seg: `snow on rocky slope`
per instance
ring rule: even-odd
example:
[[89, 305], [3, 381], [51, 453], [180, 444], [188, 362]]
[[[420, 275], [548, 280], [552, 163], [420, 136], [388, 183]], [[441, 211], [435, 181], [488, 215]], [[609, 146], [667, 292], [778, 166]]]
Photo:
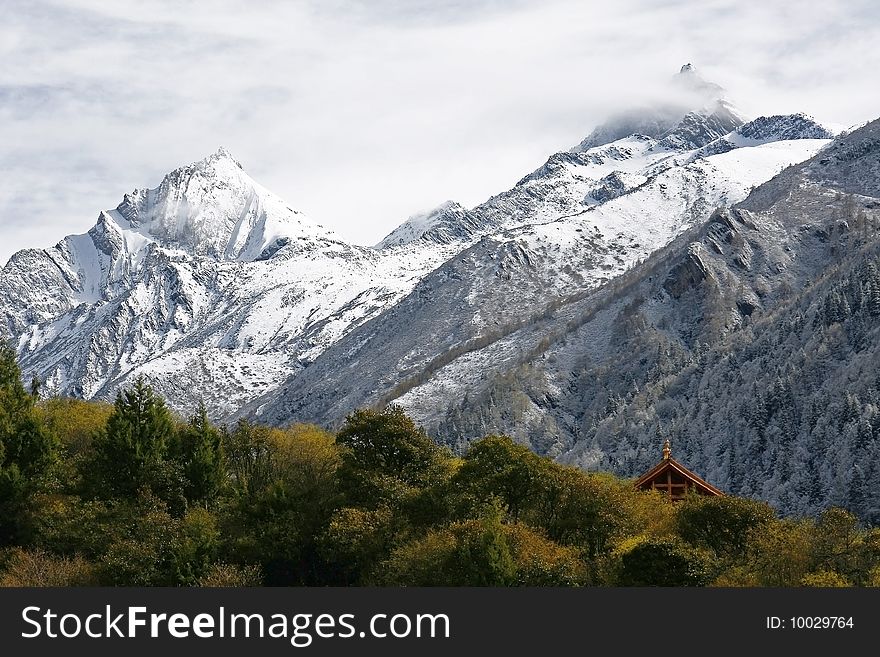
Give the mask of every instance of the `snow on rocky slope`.
[[[636, 134], [583, 152], [556, 154], [512, 189], [471, 210], [468, 217], [485, 229], [481, 238], [423, 278], [410, 294], [333, 345], [307, 368], [244, 410], [268, 421], [282, 423], [294, 417], [333, 425], [356, 407], [393, 401], [402, 405], [418, 419], [436, 426], [436, 410], [463, 396], [474, 381], [504, 366], [505, 358], [529, 347], [515, 342], [498, 351], [505, 337], [564, 298], [590, 290], [616, 277], [690, 227], [706, 219], [715, 208], [743, 200], [750, 190], [790, 165], [805, 160], [829, 143], [829, 139], [760, 140], [712, 155], [698, 156], [695, 149], [670, 148], [661, 139]], [[803, 126], [806, 137], [815, 135], [816, 125], [809, 121]], [[613, 177], [614, 194], [597, 194], [597, 189], [607, 189]]]
[[880, 464], [876, 428], [880, 322], [877, 267], [880, 250], [880, 118], [841, 137], [807, 161], [784, 170], [730, 209], [719, 209], [621, 276], [585, 295], [571, 296], [527, 322], [511, 323], [493, 338], [435, 363], [429, 374], [414, 380], [398, 399], [437, 438], [461, 448], [478, 436], [502, 432], [542, 454], [589, 469], [634, 476], [655, 463], [659, 436], [670, 439], [681, 459], [728, 493], [763, 498], [785, 514], [812, 515], [837, 504], [876, 524], [879, 500]]
[[116, 209], [100, 213], [96, 225], [85, 235], [69, 236], [50, 249], [22, 251], [11, 258], [0, 277], [0, 331], [15, 341], [25, 372], [45, 380], [47, 392], [87, 397], [111, 397], [119, 387], [141, 372], [153, 380], [175, 408], [186, 411], [203, 398], [215, 416], [222, 417], [284, 380], [345, 333], [408, 292], [420, 277], [447, 257], [443, 247], [424, 253], [398, 249], [385, 252], [349, 245], [254, 182], [223, 148], [206, 159], [168, 174], [157, 188], [128, 193]]
[[721, 205], [731, 204], [788, 165], [805, 160], [826, 144], [831, 135], [806, 116], [768, 117], [745, 123], [712, 84], [701, 81], [690, 66], [678, 76], [701, 93], [699, 108], [676, 108], [660, 127], [629, 132], [616, 118], [574, 150], [556, 154], [512, 188], [469, 210], [451, 201], [405, 222], [373, 248], [349, 245], [254, 182], [226, 150], [168, 174], [157, 188], [128, 193], [116, 209], [102, 212], [88, 234], [68, 236], [51, 249], [21, 251], [12, 257], [0, 275], [0, 336], [14, 341], [27, 377], [38, 375], [51, 393], [108, 398], [139, 373], [148, 376], [175, 409], [186, 412], [203, 399], [214, 417], [225, 420], [240, 410], [280, 424], [295, 419], [334, 423], [358, 405], [397, 399], [418, 416], [426, 415], [432, 386], [444, 389], [443, 371], [476, 344], [493, 344], [510, 323], [539, 311], [559, 298], [589, 290], [617, 276]]

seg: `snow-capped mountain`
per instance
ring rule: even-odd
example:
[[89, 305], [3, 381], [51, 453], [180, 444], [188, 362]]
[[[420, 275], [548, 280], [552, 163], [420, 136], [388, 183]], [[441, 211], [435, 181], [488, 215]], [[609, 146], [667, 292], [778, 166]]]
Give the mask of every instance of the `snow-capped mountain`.
[[111, 214], [112, 220], [121, 227], [142, 235], [146, 239], [170, 250], [181, 250], [190, 255], [206, 257], [216, 260], [254, 261], [269, 258], [284, 246], [294, 251], [299, 246], [317, 241], [340, 242], [332, 233], [307, 219], [249, 178], [229, 152], [221, 147], [217, 152], [200, 162], [177, 170], [168, 175], [156, 189], [135, 191], [125, 195], [122, 202]]
[[624, 274], [586, 294], [569, 296], [544, 312], [496, 332], [495, 338], [436, 363], [429, 373], [402, 389], [397, 401], [420, 419], [432, 434], [461, 448], [470, 439], [490, 433], [504, 432], [537, 451], [589, 469], [611, 470], [627, 477], [643, 472], [655, 462], [659, 439], [670, 439], [677, 455], [726, 492], [765, 499], [786, 514], [815, 514], [833, 505], [849, 509], [874, 526], [880, 519], [880, 377], [880, 119], [842, 136], [807, 161], [784, 170], [733, 207], [719, 209]]
[[407, 293], [423, 274], [445, 259], [442, 248], [426, 253], [375, 250], [347, 244], [254, 182], [223, 148], [206, 159], [168, 174], [157, 188], [127, 193], [117, 209], [101, 212], [95, 226], [86, 234], [69, 236], [49, 250], [27, 250], [13, 255], [0, 278], [0, 328], [15, 340], [24, 370], [45, 380], [47, 391], [86, 397], [109, 397], [134, 376], [146, 373], [175, 407], [186, 411], [203, 398], [215, 416], [224, 417], [255, 396], [282, 382], [344, 333]]
[[[826, 139], [790, 139], [737, 146], [714, 155], [699, 156], [696, 149], [673, 148], [658, 138], [636, 134], [580, 153], [558, 153], [509, 190], [470, 210], [468, 224], [483, 227], [482, 237], [425, 276], [406, 297], [334, 344], [308, 367], [244, 411], [271, 422], [283, 422], [294, 416], [332, 425], [356, 407], [393, 401], [404, 406], [414, 417], [435, 428], [438, 410], [466, 395], [469, 388], [489, 371], [503, 370], [531, 346], [504, 339], [571, 296], [584, 294], [614, 279], [689, 228], [707, 219], [714, 209], [744, 199], [751, 189], [790, 165], [808, 158], [830, 142]], [[822, 128], [810, 120], [803, 126], [806, 137]], [[735, 130], [721, 138], [734, 142]]]
[[614, 118], [571, 151], [557, 153], [510, 189], [469, 210], [453, 202], [410, 218], [373, 248], [349, 245], [254, 182], [226, 150], [168, 174], [157, 188], [129, 193], [115, 209], [102, 212], [90, 232], [65, 238], [51, 249], [21, 251], [12, 257], [0, 277], [0, 334], [14, 340], [26, 375], [38, 375], [51, 393], [108, 398], [139, 373], [147, 376], [176, 409], [187, 412], [202, 398], [215, 418], [227, 419], [238, 411], [280, 424], [295, 420], [336, 423], [357, 406], [399, 399], [420, 419], [429, 420], [429, 390], [439, 407], [470, 378], [482, 376], [486, 357], [496, 366], [525, 346], [504, 340], [517, 326], [573, 295], [584, 295], [617, 277], [722, 206], [733, 204], [785, 167], [809, 158], [829, 142], [831, 134], [806, 116], [766, 117], [745, 123], [717, 86], [701, 80], [691, 66], [685, 66], [674, 83], [686, 87], [693, 104], [640, 111], [639, 125]]

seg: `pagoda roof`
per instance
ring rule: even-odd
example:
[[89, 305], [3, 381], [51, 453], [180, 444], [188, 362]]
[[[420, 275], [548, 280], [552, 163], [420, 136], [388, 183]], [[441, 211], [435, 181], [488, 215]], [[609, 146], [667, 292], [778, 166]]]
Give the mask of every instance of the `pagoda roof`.
[[705, 494], [723, 496], [724, 492], [706, 481], [679, 462], [671, 457], [669, 442], [665, 441], [663, 453], [663, 459], [656, 465], [637, 479], [634, 485], [637, 488], [642, 488], [656, 480], [662, 475], [671, 470], [686, 480], [690, 482], [698, 489]]

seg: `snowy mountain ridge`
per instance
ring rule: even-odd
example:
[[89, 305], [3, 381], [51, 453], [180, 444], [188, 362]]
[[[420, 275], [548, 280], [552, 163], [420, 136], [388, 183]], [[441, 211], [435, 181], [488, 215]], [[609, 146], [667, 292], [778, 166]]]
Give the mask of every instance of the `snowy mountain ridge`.
[[[49, 393], [110, 399], [137, 375], [146, 375], [177, 411], [188, 412], [202, 399], [216, 419], [228, 419], [240, 409], [280, 424], [296, 419], [334, 423], [355, 407], [385, 398], [402, 382], [431, 368], [440, 355], [477, 343], [528, 309], [538, 309], [565, 295], [583, 293], [615, 278], [721, 206], [733, 204], [784, 168], [809, 158], [828, 143], [832, 135], [804, 116], [770, 117], [745, 123], [711, 83], [700, 82], [691, 66], [677, 76], [697, 91], [703, 106], [686, 109], [671, 122], [617, 136], [622, 124], [615, 120], [594, 132], [596, 144], [556, 154], [513, 187], [470, 209], [451, 201], [407, 220], [373, 248], [348, 244], [252, 180], [226, 149], [168, 174], [156, 188], [128, 193], [114, 210], [103, 211], [87, 234], [68, 236], [51, 249], [20, 251], [7, 262], [0, 278], [0, 336], [14, 341], [26, 376], [39, 376]], [[418, 418], [426, 389], [421, 382], [398, 396]], [[473, 376], [477, 370], [465, 368], [453, 378]]]
[[454, 201], [447, 201], [426, 212], [416, 214], [411, 216], [375, 246], [378, 250], [394, 246], [400, 246], [420, 240], [441, 244], [449, 244], [457, 242], [468, 242], [479, 229], [478, 221], [467, 209]]
[[[385, 253], [347, 244], [251, 180], [223, 148], [206, 159], [171, 172], [156, 188], [128, 193], [116, 209], [101, 212], [94, 227], [86, 234], [69, 236], [50, 249], [20, 251], [4, 266], [0, 287], [0, 333], [14, 339], [25, 370], [45, 380], [48, 392], [86, 397], [109, 397], [139, 373], [165, 382], [156, 386], [182, 411], [203, 397], [215, 416], [223, 417], [260, 392], [284, 379], [346, 331], [409, 291], [422, 274], [447, 256], [443, 247], [426, 253], [413, 249]], [[217, 386], [224, 391], [212, 399], [207, 387]]]

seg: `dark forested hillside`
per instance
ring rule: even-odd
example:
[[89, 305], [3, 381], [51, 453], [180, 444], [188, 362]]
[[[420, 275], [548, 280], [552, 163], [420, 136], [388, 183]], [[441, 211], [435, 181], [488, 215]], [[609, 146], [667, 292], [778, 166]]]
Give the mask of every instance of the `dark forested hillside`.
[[621, 471], [635, 471], [644, 460], [631, 457], [639, 449], [651, 453], [658, 435], [669, 436], [684, 459], [731, 492], [766, 499], [787, 513], [812, 513], [830, 504], [842, 505], [875, 522], [880, 518], [880, 454], [875, 436], [880, 430], [878, 379], [880, 359], [880, 245], [874, 243], [862, 248], [857, 247], [815, 283], [711, 347], [702, 341], [680, 369], [630, 392], [615, 410], [597, 421], [594, 438], [605, 454], [600, 464]]

